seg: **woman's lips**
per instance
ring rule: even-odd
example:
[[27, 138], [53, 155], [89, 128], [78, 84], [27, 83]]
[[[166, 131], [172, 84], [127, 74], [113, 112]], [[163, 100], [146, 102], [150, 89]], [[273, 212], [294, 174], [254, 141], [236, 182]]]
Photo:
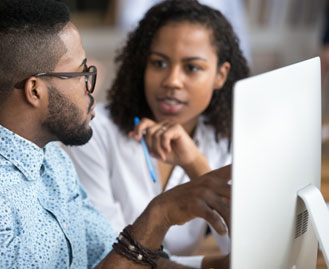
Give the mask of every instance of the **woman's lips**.
[[163, 113], [168, 114], [172, 114], [177, 113], [182, 109], [185, 104], [185, 103], [178, 100], [174, 98], [161, 98], [163, 99], [159, 99], [160, 107], [160, 109]]

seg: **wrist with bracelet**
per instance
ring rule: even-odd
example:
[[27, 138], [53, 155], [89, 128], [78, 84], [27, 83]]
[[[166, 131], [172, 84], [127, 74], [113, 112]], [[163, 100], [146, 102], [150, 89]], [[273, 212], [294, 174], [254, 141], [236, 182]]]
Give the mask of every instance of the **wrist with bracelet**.
[[119, 254], [136, 263], [148, 266], [155, 269], [157, 268], [157, 262], [159, 259], [161, 257], [169, 259], [168, 254], [163, 251], [163, 246], [156, 250], [151, 250], [143, 246], [138, 242], [134, 238], [132, 230], [132, 225], [128, 225], [120, 234], [117, 239], [118, 241], [113, 244], [113, 249]]

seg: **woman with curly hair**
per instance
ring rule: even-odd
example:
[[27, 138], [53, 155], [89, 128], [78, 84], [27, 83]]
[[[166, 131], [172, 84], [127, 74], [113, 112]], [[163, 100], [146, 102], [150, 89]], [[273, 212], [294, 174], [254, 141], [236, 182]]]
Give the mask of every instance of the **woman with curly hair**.
[[[101, 104], [96, 107], [97, 116], [91, 125], [95, 134], [87, 145], [67, 149], [75, 164], [81, 181], [95, 205], [109, 218], [114, 229], [118, 231], [133, 221], [156, 195], [177, 185], [182, 184], [210, 170], [230, 164], [231, 160], [230, 150], [231, 138], [232, 88], [236, 81], [248, 76], [249, 71], [246, 61], [241, 52], [237, 38], [230, 24], [220, 12], [193, 0], [167, 0], [151, 8], [140, 22], [137, 28], [129, 35], [126, 43], [116, 58], [117, 72], [113, 85], [109, 91], [107, 104]], [[196, 252], [205, 234], [207, 223], [200, 218], [180, 226], [171, 227], [162, 244], [171, 254], [180, 256], [191, 255]], [[140, 141], [143, 135], [152, 157], [152, 162], [158, 180], [154, 183], [151, 178]], [[227, 235], [217, 238], [224, 255], [229, 251], [229, 242]], [[199, 267], [203, 258], [195, 258], [194, 266]], [[184, 262], [182, 258], [177, 258], [178, 262], [193, 266], [192, 263]], [[135, 126], [134, 117], [138, 117], [142, 120]]]

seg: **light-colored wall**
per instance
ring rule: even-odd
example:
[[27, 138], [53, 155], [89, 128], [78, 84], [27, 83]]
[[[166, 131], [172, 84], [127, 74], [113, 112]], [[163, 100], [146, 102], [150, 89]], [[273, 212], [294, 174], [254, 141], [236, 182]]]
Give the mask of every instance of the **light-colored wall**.
[[[300, 61], [317, 55], [320, 44], [320, 39], [323, 25], [324, 7], [324, 0], [244, 0], [246, 14], [248, 21], [247, 29], [249, 37], [251, 57], [251, 66], [252, 74], [257, 74]], [[97, 65], [99, 72], [95, 94], [97, 102], [105, 100], [106, 90], [110, 85], [113, 79], [115, 68], [113, 61], [116, 50], [121, 47], [125, 39], [126, 32], [113, 26], [106, 26], [104, 22], [104, 14], [91, 12], [87, 13], [73, 14], [73, 20], [80, 29], [84, 44], [89, 60]]]

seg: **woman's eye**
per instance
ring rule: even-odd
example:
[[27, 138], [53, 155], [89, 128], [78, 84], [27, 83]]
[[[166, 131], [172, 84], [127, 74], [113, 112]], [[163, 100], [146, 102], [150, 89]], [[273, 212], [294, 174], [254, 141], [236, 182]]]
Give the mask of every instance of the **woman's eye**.
[[195, 72], [200, 70], [202, 69], [198, 66], [193, 64], [189, 64], [187, 65], [186, 65], [185, 69], [189, 72]]
[[166, 61], [158, 60], [151, 60], [151, 64], [155, 67], [160, 68], [165, 68], [167, 66], [165, 62]]

